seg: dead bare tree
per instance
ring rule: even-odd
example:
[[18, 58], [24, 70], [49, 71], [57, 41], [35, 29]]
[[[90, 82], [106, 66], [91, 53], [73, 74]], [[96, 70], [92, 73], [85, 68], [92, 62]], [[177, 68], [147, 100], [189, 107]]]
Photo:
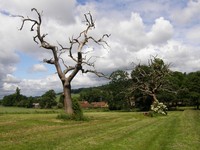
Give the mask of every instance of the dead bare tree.
[[[32, 23], [31, 30], [36, 32], [36, 34], [33, 38], [34, 42], [41, 45], [42, 48], [49, 50], [52, 52], [53, 58], [49, 59], [42, 60], [46, 63], [54, 65], [56, 69], [58, 75], [62, 83], [63, 88], [64, 100], [64, 104], [65, 112], [71, 116], [74, 112], [72, 108], [71, 87], [71, 82], [80, 70], [83, 73], [91, 73], [95, 74], [99, 77], [106, 77], [103, 73], [99, 72], [96, 71], [94, 64], [94, 62], [91, 62], [91, 56], [89, 59], [84, 55], [83, 51], [84, 46], [90, 41], [91, 41], [101, 46], [108, 46], [107, 42], [104, 39], [109, 37], [111, 35], [105, 34], [100, 38], [98, 39], [97, 40], [88, 34], [90, 30], [94, 29], [95, 27], [95, 23], [91, 14], [92, 13], [88, 13], [84, 14], [85, 24], [86, 22], [86, 28], [75, 38], [72, 37], [69, 41], [69, 47], [65, 47], [60, 44], [57, 44], [60, 46], [53, 45], [44, 39], [48, 35], [46, 34], [42, 34], [41, 28], [42, 22], [41, 13], [35, 8], [30, 9], [37, 14], [38, 18], [39, 19], [32, 19], [28, 17], [20, 16], [22, 19], [22, 23], [20, 29], [21, 30], [23, 29], [24, 25], [27, 21]], [[68, 54], [67, 58], [71, 59], [74, 63], [74, 65], [73, 66], [66, 64], [66, 63], [61, 56], [61, 55], [67, 53], [69, 53]], [[89, 66], [90, 69], [84, 70], [83, 65]], [[74, 47], [76, 46], [77, 48], [75, 53], [74, 51]], [[62, 68], [62, 64], [65, 68], [63, 71]], [[85, 56], [84, 58], [83, 55]]]
[[140, 65], [140, 64], [136, 66], [131, 75], [133, 80], [133, 87], [132, 85], [133, 90], [139, 89], [139, 90], [147, 95], [151, 96], [153, 100], [152, 102], [151, 109], [156, 112], [163, 113], [161, 114], [166, 114], [166, 110], [165, 112], [166, 107], [164, 104], [160, 103], [159, 102], [156, 96], [157, 93], [159, 89], [167, 90], [167, 82], [166, 77], [170, 74], [169, 65], [170, 64], [165, 64], [163, 60], [159, 58], [155, 57], [153, 57], [153, 58], [149, 60], [149, 64], [147, 65]]

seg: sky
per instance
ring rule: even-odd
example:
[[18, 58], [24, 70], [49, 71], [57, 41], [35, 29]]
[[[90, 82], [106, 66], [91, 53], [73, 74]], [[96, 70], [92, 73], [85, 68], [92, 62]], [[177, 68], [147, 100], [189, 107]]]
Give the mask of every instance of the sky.
[[[43, 12], [42, 19], [42, 33], [48, 33], [45, 39], [56, 46], [60, 43], [65, 46], [69, 46], [69, 37], [76, 36], [85, 28], [84, 19], [84, 14], [90, 11], [95, 21], [95, 29], [90, 31], [91, 35], [96, 38], [100, 37], [106, 33], [111, 35], [107, 41], [110, 47], [104, 47], [90, 43], [84, 47], [83, 51], [90, 51], [90, 56], [96, 56], [95, 65], [96, 70], [100, 71], [108, 75], [112, 72], [121, 69], [126, 70], [131, 68], [133, 64], [142, 63], [146, 64], [151, 56], [156, 56], [171, 64], [170, 69], [174, 71], [187, 72], [185, 73], [200, 71], [200, 0], [42, 0], [38, 1], [34, 0], [0, 0], [0, 20], [1, 24], [0, 33], [0, 99], [4, 96], [15, 92], [16, 88], [19, 87], [23, 95], [30, 96], [38, 96], [53, 88], [57, 92], [62, 92], [62, 86], [55, 69], [52, 65], [45, 64], [41, 61], [46, 58], [48, 59], [52, 58], [51, 52], [42, 48], [33, 41], [34, 32], [30, 32], [31, 24], [26, 23], [22, 31], [18, 31], [22, 22], [21, 18], [14, 16], [18, 15], [27, 16], [31, 18], [37, 17], [30, 8], [37, 8], [39, 12]], [[110, 81], [102, 78], [99, 78], [92, 74], [85, 74], [79, 73], [72, 82], [72, 89], [78, 88], [102, 85]], [[66, 54], [66, 63], [71, 63]]]

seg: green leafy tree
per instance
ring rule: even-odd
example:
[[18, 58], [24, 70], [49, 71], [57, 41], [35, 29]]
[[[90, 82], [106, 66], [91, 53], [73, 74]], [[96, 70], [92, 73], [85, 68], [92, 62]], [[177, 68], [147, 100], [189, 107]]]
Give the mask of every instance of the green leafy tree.
[[2, 104], [4, 106], [14, 106], [15, 100], [14, 94], [10, 95], [8, 95], [3, 97]]
[[185, 96], [183, 93], [184, 90], [186, 89], [185, 84], [186, 74], [185, 74], [181, 72], [175, 71], [176, 72], [172, 72], [169, 74], [171, 75], [166, 77], [167, 84], [167, 88], [159, 90], [157, 95], [158, 99], [162, 100], [164, 102], [168, 105], [168, 108], [172, 107], [177, 106], [180, 101], [182, 106], [183, 105], [187, 103], [184, 101], [188, 98], [186, 97], [183, 98], [183, 94]]
[[199, 99], [200, 99], [198, 95], [200, 94], [200, 71], [195, 71], [197, 72], [192, 72], [187, 75], [186, 85], [189, 90], [190, 94], [189, 92], [190, 98], [193, 101], [190, 103], [196, 104], [197, 109], [199, 109], [199, 102], [200, 104]]
[[200, 93], [196, 92], [190, 92], [190, 99], [192, 100], [193, 104], [195, 103], [196, 104], [196, 108], [199, 109], [199, 105], [200, 101], [199, 103], [200, 97]]
[[167, 104], [168, 108], [171, 109], [169, 108], [173, 106], [172, 103], [177, 103], [178, 102], [177, 99], [177, 93], [176, 92], [172, 92], [163, 90], [160, 90], [157, 94], [157, 98], [166, 104]]
[[131, 104], [130, 101], [131, 100], [130, 97], [128, 90], [127, 90], [130, 85], [130, 82], [129, 75], [126, 71], [120, 70], [116, 70], [118, 71], [113, 72], [110, 77], [111, 78], [111, 82], [109, 84], [108, 88], [108, 92], [109, 92], [111, 96], [108, 102], [109, 108], [109, 109], [114, 110], [129, 109]]
[[46, 93], [41, 96], [39, 103], [41, 108], [52, 108], [52, 107], [57, 105], [57, 103], [55, 99], [56, 99], [56, 94], [54, 90], [50, 90], [46, 92]]
[[101, 88], [103, 87], [99, 87], [97, 88], [93, 88], [85, 89], [80, 92], [80, 98], [81, 100], [85, 100], [89, 102], [89, 103], [94, 102], [104, 101], [108, 101], [108, 99], [110, 99], [109, 95], [106, 89], [104, 88], [106, 87]]
[[22, 102], [23, 101], [27, 100], [27, 97], [22, 95], [20, 92], [20, 90], [17, 86], [15, 93], [7, 96], [4, 96], [3, 100], [2, 101], [2, 105], [7, 106], [21, 106]]

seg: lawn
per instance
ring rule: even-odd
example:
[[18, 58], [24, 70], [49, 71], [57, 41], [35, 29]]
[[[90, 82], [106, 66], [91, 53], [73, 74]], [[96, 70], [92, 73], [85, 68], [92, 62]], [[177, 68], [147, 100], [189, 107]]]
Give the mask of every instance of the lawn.
[[[11, 111], [14, 108], [9, 108], [10, 110], [5, 113], [6, 109], [0, 106], [0, 149], [5, 150], [9, 149], [12, 150], [76, 150], [181, 150], [200, 150], [200, 111], [194, 110], [190, 110], [171, 112], [166, 116], [148, 117], [139, 112], [86, 112], [85, 115], [89, 117], [89, 121], [80, 122], [76, 121], [64, 121], [56, 119], [58, 113], [54, 111], [45, 110], [35, 113], [35, 110], [30, 109], [26, 109]], [[49, 113], [44, 113], [46, 111]]]

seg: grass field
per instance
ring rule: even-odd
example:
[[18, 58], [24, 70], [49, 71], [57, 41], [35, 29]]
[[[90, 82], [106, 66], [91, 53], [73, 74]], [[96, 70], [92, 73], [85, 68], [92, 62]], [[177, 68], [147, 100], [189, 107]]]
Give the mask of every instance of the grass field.
[[9, 149], [12, 150], [200, 150], [200, 111], [194, 110], [190, 110], [171, 112], [170, 111], [168, 116], [147, 117], [139, 112], [86, 112], [85, 115], [89, 117], [89, 121], [82, 122], [72, 121], [64, 121], [56, 119], [58, 112], [56, 111], [42, 110], [40, 114], [39, 109], [36, 114], [34, 109], [20, 109], [0, 107], [0, 149], [5, 150]]

